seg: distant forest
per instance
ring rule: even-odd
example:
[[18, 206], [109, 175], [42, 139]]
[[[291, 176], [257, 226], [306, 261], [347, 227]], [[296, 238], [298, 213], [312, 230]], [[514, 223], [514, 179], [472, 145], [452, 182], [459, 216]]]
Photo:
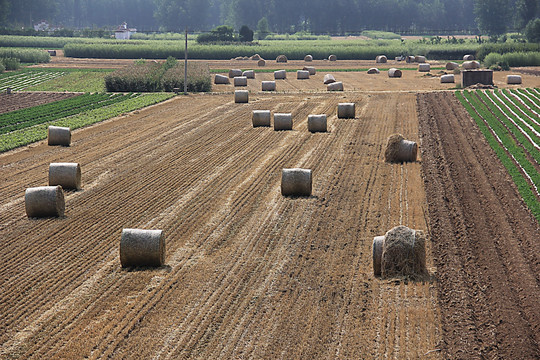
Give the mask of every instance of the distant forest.
[[[208, 31], [216, 26], [224, 24], [238, 29], [244, 24], [255, 30], [259, 21], [264, 17], [268, 22], [270, 32], [289, 33], [305, 31], [317, 34], [334, 34], [357, 33], [366, 29], [410, 33], [426, 31], [474, 31], [478, 28], [474, 8], [482, 2], [491, 11], [502, 13], [501, 19], [507, 29], [521, 29], [530, 17], [538, 16], [539, 0], [0, 0], [0, 26], [11, 27], [28, 27], [41, 20], [46, 20], [52, 25], [70, 28], [111, 28], [124, 22], [140, 31], [182, 31], [186, 26], [192, 31]], [[530, 13], [530, 7], [534, 7], [534, 11]]]

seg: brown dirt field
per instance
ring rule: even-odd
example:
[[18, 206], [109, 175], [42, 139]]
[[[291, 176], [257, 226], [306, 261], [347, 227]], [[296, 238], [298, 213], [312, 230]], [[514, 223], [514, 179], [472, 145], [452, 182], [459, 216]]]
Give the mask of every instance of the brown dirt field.
[[[230, 94], [181, 96], [155, 106], [74, 132], [71, 147], [49, 147], [41, 142], [0, 155], [0, 239], [0, 357], [28, 359], [105, 358], [125, 359], [178, 358], [266, 359], [363, 358], [440, 358], [441, 334], [437, 283], [431, 279], [423, 282], [385, 281], [372, 275], [371, 248], [372, 238], [399, 224], [426, 231], [423, 209], [427, 207], [421, 174], [421, 162], [403, 165], [383, 163], [385, 140], [392, 133], [399, 132], [413, 140], [419, 140], [415, 93], [273, 94], [253, 94], [249, 104], [234, 104]], [[61, 219], [27, 219], [24, 210], [24, 189], [47, 184], [48, 164], [61, 161], [80, 162], [83, 174], [83, 191], [66, 192], [66, 217]], [[158, 269], [121, 269], [118, 251], [121, 229], [130, 227], [163, 230], [167, 240], [167, 265]], [[314, 173], [313, 195], [308, 198], [285, 198], [279, 192], [282, 167], [310, 167]], [[294, 113], [294, 131], [276, 132], [269, 128], [251, 128], [251, 112], [254, 108]], [[310, 134], [307, 130], [307, 115], [325, 112], [329, 117], [329, 133]], [[336, 119], [337, 104], [344, 101], [357, 103], [357, 119]], [[428, 264], [433, 280], [437, 273], [428, 243]]]
[[540, 359], [540, 258], [540, 229], [538, 223], [525, 206], [512, 180], [469, 115], [451, 93], [418, 94], [418, 103], [422, 156], [422, 170], [427, 195], [434, 259], [438, 272], [444, 358], [455, 359]]
[[0, 113], [4, 113], [17, 110], [31, 107], [65, 99], [79, 95], [75, 93], [64, 93], [42, 92], [14, 92], [8, 95], [4, 92], [0, 94]]

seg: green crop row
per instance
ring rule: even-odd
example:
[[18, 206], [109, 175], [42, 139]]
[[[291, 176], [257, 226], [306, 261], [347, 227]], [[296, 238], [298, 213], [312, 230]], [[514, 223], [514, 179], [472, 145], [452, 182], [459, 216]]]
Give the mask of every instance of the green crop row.
[[539, 110], [540, 110], [540, 93], [537, 92], [532, 89], [519, 89], [518, 88], [517, 93], [524, 98], [527, 99], [528, 103], [532, 105]]
[[[507, 89], [501, 91], [497, 90], [495, 92], [496, 94], [500, 94], [500, 96], [505, 102], [508, 106], [519, 109], [525, 116], [521, 117], [526, 120], [537, 132], [540, 132], [540, 126], [537, 121], [530, 120], [538, 116], [533, 113], [529, 108], [534, 109], [535, 105], [530, 104], [530, 102], [519, 93], [516, 91], [511, 91]], [[514, 95], [518, 97], [517, 100]]]
[[63, 118], [50, 122], [0, 135], [0, 153], [20, 146], [22, 146], [47, 138], [47, 129], [49, 125], [70, 127], [72, 130], [96, 123], [110, 118], [164, 101], [174, 96], [169, 93], [153, 93], [151, 94], [134, 94], [122, 102], [113, 104], [108, 106], [86, 111], [77, 115]]
[[0, 58], [13, 58], [17, 59], [21, 62], [26, 63], [46, 63], [50, 62], [50, 55], [46, 51], [34, 49], [7, 48], [0, 48]]
[[[527, 159], [523, 149], [517, 144], [513, 140], [504, 126], [493, 116], [489, 110], [479, 99], [474, 93], [466, 91], [462, 92], [456, 91], [456, 96], [476, 122], [487, 141], [509, 173], [517, 187], [519, 192], [527, 205], [531, 210], [536, 219], [540, 222], [540, 203], [537, 199], [536, 192], [522, 173], [519, 167], [525, 170], [529, 175], [537, 189], [540, 175], [532, 164]], [[499, 138], [503, 145], [499, 144]], [[493, 135], [492, 130], [498, 138]]]
[[0, 134], [2, 134], [29, 127], [39, 124], [52, 121], [116, 103], [129, 99], [130, 95], [123, 95], [119, 94], [113, 95], [103, 93], [101, 94], [86, 94], [50, 103], [29, 108], [6, 113], [0, 115]]
[[52, 70], [54, 71], [34, 70], [25, 69], [14, 73], [6, 73], [0, 75], [0, 91], [5, 91], [8, 87], [15, 91], [23, 90], [30, 87], [35, 86], [52, 79], [62, 76], [66, 73], [65, 70]]

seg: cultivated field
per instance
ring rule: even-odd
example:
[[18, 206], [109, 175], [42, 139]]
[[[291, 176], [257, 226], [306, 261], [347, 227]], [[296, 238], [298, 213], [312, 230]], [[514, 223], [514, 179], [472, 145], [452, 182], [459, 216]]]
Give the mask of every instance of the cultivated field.
[[0, 114], [3, 113], [45, 104], [69, 98], [78, 95], [73, 93], [60, 93], [38, 92], [20, 92], [11, 94], [0, 93]]
[[[249, 80], [250, 104], [233, 103], [233, 85], [213, 85], [215, 93], [181, 96], [74, 132], [71, 147], [48, 147], [44, 141], [0, 154], [0, 271], [0, 358], [41, 359], [103, 358], [126, 359], [378, 359], [462, 359], [477, 358], [531, 359], [540, 357], [539, 263], [540, 227], [521, 199], [516, 185], [452, 91], [438, 91], [456, 87], [412, 70], [404, 70], [401, 80], [358, 72], [334, 72], [335, 78], [344, 82], [346, 92], [327, 93], [322, 71], [308, 80], [297, 80], [293, 71], [277, 82], [278, 92], [261, 92], [261, 80], [273, 80], [273, 73], [256, 73], [256, 80]], [[372, 239], [399, 224], [426, 231], [428, 276], [421, 281], [374, 278], [372, 266]], [[27, 187], [47, 185], [48, 166], [53, 162], [79, 162], [83, 170], [82, 191], [66, 191], [66, 217], [28, 220], [23, 197]], [[167, 242], [166, 265], [160, 268], [121, 269], [119, 257], [120, 234], [123, 228], [163, 229]], [[292, 167], [313, 169], [313, 194], [309, 197], [283, 197], [280, 192], [281, 169]], [[384, 162], [386, 138], [395, 132], [420, 143], [419, 162], [391, 165]], [[251, 110], [293, 113], [294, 131], [251, 127]], [[328, 114], [329, 132], [312, 134], [307, 131], [307, 115]], [[337, 119], [336, 108], [340, 102], [356, 102], [356, 119]], [[540, 77], [523, 75], [523, 87], [540, 87]], [[496, 86], [514, 88], [503, 83], [506, 73], [495, 73]], [[235, 68], [228, 61], [211, 63], [213, 69]]]

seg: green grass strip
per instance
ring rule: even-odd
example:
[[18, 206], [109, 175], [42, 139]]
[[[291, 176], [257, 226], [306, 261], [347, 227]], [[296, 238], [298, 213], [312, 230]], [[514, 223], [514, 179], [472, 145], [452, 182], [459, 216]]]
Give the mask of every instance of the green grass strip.
[[146, 93], [144, 94], [133, 94], [125, 101], [104, 107], [87, 111], [77, 115], [63, 118], [47, 123], [40, 124], [32, 127], [23, 129], [0, 135], [0, 153], [9, 150], [41, 140], [46, 139], [47, 135], [47, 129], [49, 125], [69, 127], [73, 130], [121, 115], [121, 114], [129, 112], [161, 102], [175, 96], [171, 93]]
[[516, 185], [520, 194], [536, 219], [540, 224], [540, 203], [536, 197], [535, 192], [514, 161], [506, 152], [504, 148], [503, 148], [482, 119], [473, 108], [471, 104], [465, 100], [465, 97], [470, 100], [472, 97], [469, 92], [456, 91], [455, 94], [470, 115], [474, 120], [485, 137], [489, 145], [494, 151], [501, 162], [506, 169]]

